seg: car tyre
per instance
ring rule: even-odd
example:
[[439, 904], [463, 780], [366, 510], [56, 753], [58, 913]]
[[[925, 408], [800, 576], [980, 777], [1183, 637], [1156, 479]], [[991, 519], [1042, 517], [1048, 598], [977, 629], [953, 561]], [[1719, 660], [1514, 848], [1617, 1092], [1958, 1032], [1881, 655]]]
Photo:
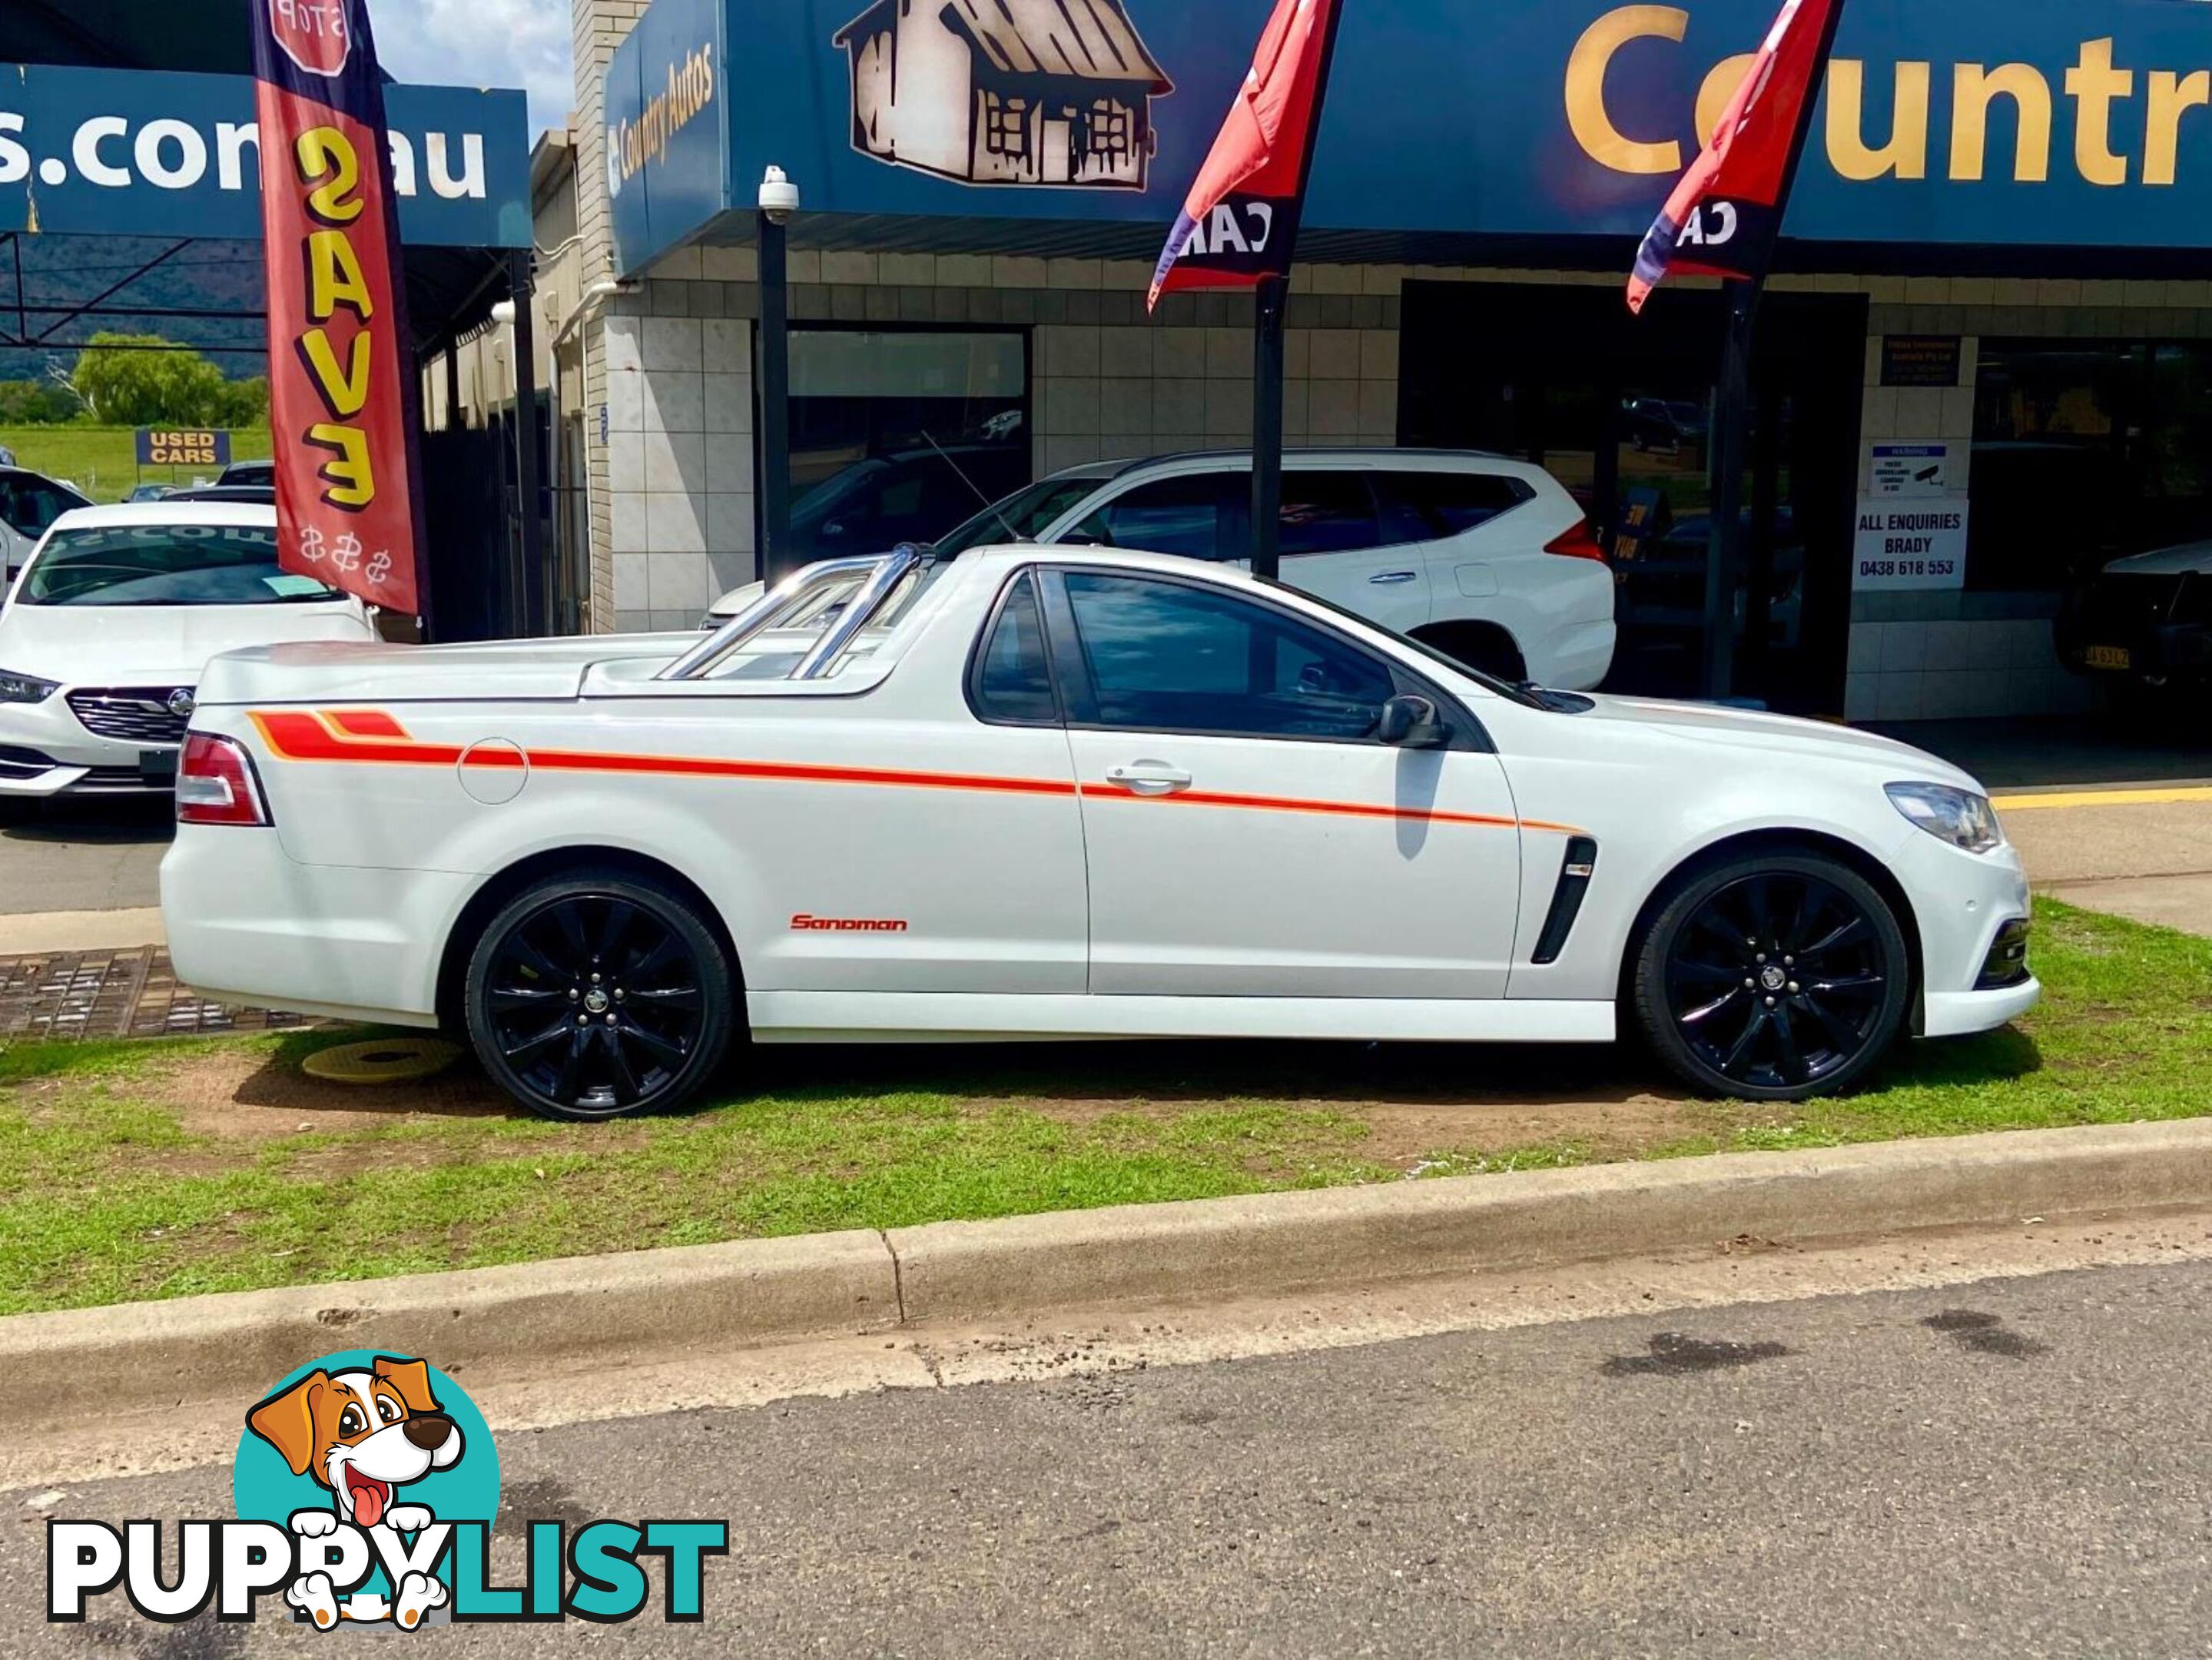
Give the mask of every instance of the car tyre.
[[1632, 1000], [1643, 1036], [1666, 1065], [1701, 1092], [1754, 1101], [1792, 1101], [1848, 1090], [1882, 1059], [1905, 1027], [1913, 991], [1911, 951], [1893, 906], [1875, 886], [1847, 865], [1817, 854], [1755, 853], [1716, 860], [1686, 874], [1663, 899], [1637, 942], [1632, 960]]
[[595, 1122], [679, 1104], [715, 1073], [730, 1047], [741, 993], [731, 952], [692, 898], [646, 875], [612, 870], [583, 870], [542, 880], [514, 896], [488, 922], [472, 951], [464, 988], [469, 1043], [492, 1079], [521, 1104], [550, 1118]]

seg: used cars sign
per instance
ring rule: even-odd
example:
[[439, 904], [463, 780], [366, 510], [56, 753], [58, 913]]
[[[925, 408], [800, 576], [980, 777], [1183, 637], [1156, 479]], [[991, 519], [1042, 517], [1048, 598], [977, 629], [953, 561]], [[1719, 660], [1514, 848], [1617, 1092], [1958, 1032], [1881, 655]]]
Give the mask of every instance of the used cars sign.
[[141, 428], [136, 433], [136, 459], [140, 468], [177, 465], [227, 468], [231, 459], [231, 435], [227, 431]]

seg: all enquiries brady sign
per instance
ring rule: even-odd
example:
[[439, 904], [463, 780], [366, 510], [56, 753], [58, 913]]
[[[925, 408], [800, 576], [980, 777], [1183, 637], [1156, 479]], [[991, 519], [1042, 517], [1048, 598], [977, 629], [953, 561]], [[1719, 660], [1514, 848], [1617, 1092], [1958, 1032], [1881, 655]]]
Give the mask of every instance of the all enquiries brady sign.
[[1940, 590], [1961, 588], [1964, 585], [1970, 506], [1963, 498], [1921, 499], [1871, 496], [1860, 501], [1855, 542], [1853, 587], [1859, 591]]

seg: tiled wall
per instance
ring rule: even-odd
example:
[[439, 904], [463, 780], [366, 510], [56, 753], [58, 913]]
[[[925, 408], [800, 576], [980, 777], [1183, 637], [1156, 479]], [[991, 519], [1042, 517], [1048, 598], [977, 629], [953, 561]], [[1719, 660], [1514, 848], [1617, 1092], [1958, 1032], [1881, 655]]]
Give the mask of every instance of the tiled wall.
[[615, 626], [618, 631], [692, 628], [715, 596], [753, 579], [755, 546], [752, 324], [742, 319], [620, 315], [608, 319], [605, 331], [608, 417], [607, 462], [610, 551]]

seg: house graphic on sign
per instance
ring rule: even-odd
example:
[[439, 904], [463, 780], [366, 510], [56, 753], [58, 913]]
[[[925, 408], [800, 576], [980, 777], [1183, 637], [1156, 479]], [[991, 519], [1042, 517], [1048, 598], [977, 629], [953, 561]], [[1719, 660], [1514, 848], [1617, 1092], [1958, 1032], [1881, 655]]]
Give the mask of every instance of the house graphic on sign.
[[1118, 0], [879, 0], [832, 37], [850, 56], [854, 149], [878, 159], [965, 183], [1144, 190], [1155, 144], [1150, 101], [1174, 90]]

